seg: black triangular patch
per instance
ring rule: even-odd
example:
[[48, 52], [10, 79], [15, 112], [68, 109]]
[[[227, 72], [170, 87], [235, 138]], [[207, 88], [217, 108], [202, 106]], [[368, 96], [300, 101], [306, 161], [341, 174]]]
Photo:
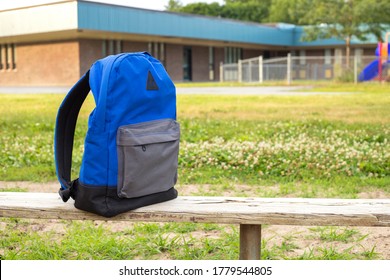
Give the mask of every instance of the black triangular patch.
[[155, 80], [152, 75], [150, 71], [148, 71], [148, 75], [146, 87], [146, 90], [157, 90], [159, 89], [157, 84], [156, 84]]

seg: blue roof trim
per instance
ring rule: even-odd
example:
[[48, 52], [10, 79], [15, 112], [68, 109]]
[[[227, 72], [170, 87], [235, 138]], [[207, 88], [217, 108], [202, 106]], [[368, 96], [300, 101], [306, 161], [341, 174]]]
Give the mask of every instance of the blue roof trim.
[[296, 26], [294, 30], [294, 39], [292, 45], [298, 47], [302, 47], [309, 46], [307, 47], [314, 46], [319, 46], [340, 45], [344, 45], [346, 41], [333, 38], [327, 39], [320, 39], [313, 41], [303, 41], [302, 38], [304, 34], [304, 28], [299, 26]]
[[[168, 12], [150, 10], [92, 2], [81, 1], [77, 1], [78, 17], [78, 29], [103, 31], [167, 37], [176, 37], [190, 39], [213, 40], [228, 42], [245, 43], [261, 45], [296, 47], [303, 47], [345, 45], [344, 40], [332, 39], [327, 39], [317, 40], [309, 42], [300, 40], [304, 32], [304, 27], [288, 24], [278, 24], [275, 26], [270, 26], [227, 19]], [[375, 36], [370, 36], [368, 41], [363, 42], [353, 38], [351, 44], [373, 44], [377, 43]]]
[[[304, 33], [304, 27], [300, 26], [295, 26], [294, 31], [294, 37], [293, 41], [292, 46], [300, 47], [311, 46], [320, 46], [341, 45], [345, 45], [345, 40], [335, 39], [336, 38], [324, 39], [320, 39], [313, 41], [304, 41], [301, 39]], [[378, 42], [377, 38], [373, 35], [368, 35], [366, 41], [362, 41], [355, 37], [352, 37], [351, 42], [352, 45], [357, 44], [377, 44]], [[386, 32], [383, 32], [383, 39], [385, 36]], [[389, 29], [390, 31], [390, 26]]]
[[82, 29], [139, 34], [173, 37], [189, 38], [244, 43], [284, 46], [288, 46], [292, 44], [293, 40], [293, 35], [290, 30], [256, 24], [217, 18], [182, 14], [140, 9], [129, 7], [110, 5], [98, 3], [80, 1], [78, 4], [78, 28]]

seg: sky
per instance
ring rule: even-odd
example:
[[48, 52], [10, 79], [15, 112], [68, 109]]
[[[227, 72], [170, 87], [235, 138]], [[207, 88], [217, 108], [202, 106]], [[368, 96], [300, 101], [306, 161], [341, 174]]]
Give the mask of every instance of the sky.
[[[150, 9], [155, 10], [165, 10], [165, 6], [169, 0], [86, 0], [93, 2], [99, 2], [129, 6], [140, 8]], [[0, 10], [8, 9], [23, 5], [29, 6], [33, 5], [54, 2], [59, 2], [59, 0], [11, 0], [13, 1], [7, 0], [0, 0]], [[224, 0], [179, 0], [184, 6], [190, 3], [199, 2], [204, 2], [208, 3], [217, 2], [220, 4], [224, 4]]]

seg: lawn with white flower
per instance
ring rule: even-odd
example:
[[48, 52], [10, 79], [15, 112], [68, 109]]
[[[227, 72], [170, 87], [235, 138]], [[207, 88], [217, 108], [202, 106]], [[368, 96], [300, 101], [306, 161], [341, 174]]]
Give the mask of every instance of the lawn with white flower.
[[[271, 96], [229, 95], [177, 95], [178, 120], [182, 128], [179, 160], [179, 185], [215, 185], [216, 194], [226, 188], [236, 195], [277, 196], [281, 195], [321, 197], [356, 197], [359, 193], [379, 189], [390, 194], [390, 92], [387, 85], [374, 84], [354, 85], [329, 86], [328, 91], [350, 91], [346, 94], [328, 94], [323, 87], [324, 94], [307, 96]], [[56, 113], [63, 96], [57, 94], [31, 95], [4, 95], [0, 96], [0, 135], [0, 175], [2, 180], [33, 181], [43, 182], [55, 180], [55, 170], [53, 162], [53, 135]], [[93, 99], [89, 97], [80, 115], [76, 132], [73, 156], [73, 177], [77, 176], [81, 161], [88, 115], [94, 106]], [[249, 186], [250, 191], [244, 193], [237, 185]]]

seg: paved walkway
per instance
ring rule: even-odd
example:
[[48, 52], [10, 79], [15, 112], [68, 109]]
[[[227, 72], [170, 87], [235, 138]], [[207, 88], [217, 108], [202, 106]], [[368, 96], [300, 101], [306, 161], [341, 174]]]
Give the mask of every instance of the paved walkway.
[[177, 87], [177, 94], [215, 94], [230, 95], [234, 94], [249, 95], [269, 95], [267, 94], [278, 95], [291, 94], [291, 91], [298, 90], [306, 89], [310, 87], [284, 86], [286, 87], [278, 86], [268, 86], [264, 87], [260, 86], [246, 86], [242, 87]]
[[345, 94], [345, 92], [322, 92], [306, 91], [314, 88], [311, 86], [255, 86], [246, 86], [242, 87], [177, 87], [177, 94], [203, 94], [232, 95], [236, 94], [241, 95], [268, 95], [291, 96], [296, 96], [298, 95], [303, 96], [325, 94]]
[[0, 86], [0, 93], [15, 94], [26, 94], [35, 93], [33, 94], [40, 93], [66, 93], [69, 91], [70, 87], [47, 87], [27, 86], [22, 86], [4, 87]]
[[[321, 92], [305, 91], [312, 88], [311, 86], [263, 86], [225, 87], [215, 87], [177, 87], [177, 94], [207, 94], [228, 95], [232, 95], [236, 94], [241, 95], [281, 95], [279, 96], [288, 95], [298, 95], [302, 96], [324, 94], [330, 95], [331, 94], [346, 94], [342, 92], [334, 92], [328, 93]], [[63, 94], [69, 91], [70, 87], [0, 87], [0, 93], [17, 94], [44, 93], [59, 93]]]

